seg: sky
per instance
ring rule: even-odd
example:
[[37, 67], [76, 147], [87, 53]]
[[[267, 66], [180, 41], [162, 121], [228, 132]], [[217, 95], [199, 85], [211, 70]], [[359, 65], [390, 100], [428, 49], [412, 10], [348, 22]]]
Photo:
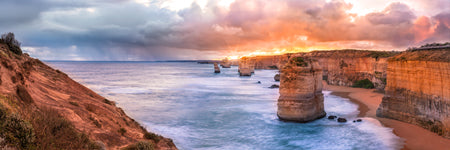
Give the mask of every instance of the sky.
[[246, 55], [269, 54], [316, 50], [343, 49], [392, 50], [401, 50], [426, 43], [450, 41], [450, 0], [283, 0], [0, 0], [0, 33], [14, 32], [18, 40], [22, 42], [22, 49], [33, 57], [45, 60], [61, 60], [138, 61], [215, 59], [227, 56], [234, 57]]

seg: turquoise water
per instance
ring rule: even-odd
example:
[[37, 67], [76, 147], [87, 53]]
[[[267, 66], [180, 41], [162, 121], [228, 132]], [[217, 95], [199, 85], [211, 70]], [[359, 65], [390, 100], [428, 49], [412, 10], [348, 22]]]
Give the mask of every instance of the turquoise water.
[[[274, 70], [257, 70], [253, 77], [239, 77], [237, 67], [227, 68], [221, 68], [222, 73], [214, 74], [213, 64], [181, 63], [131, 62], [47, 62], [48, 64], [65, 72], [71, 77], [109, 99], [117, 102], [119, 107], [123, 108], [126, 113], [144, 125], [149, 130], [173, 139], [179, 149], [240, 149], [265, 149], [274, 150], [281, 149], [331, 149], [336, 150], [343, 149], [399, 149], [402, 145], [401, 139], [394, 135], [391, 129], [380, 126], [377, 120], [369, 118], [364, 118], [362, 123], [352, 123], [358, 113], [358, 106], [347, 99], [331, 95], [329, 91], [324, 91], [325, 99], [325, 110], [328, 115], [344, 116], [350, 121], [346, 123], [338, 123], [325, 118], [305, 124], [283, 122], [278, 120], [276, 115], [277, 107], [278, 89], [266, 88], [279, 82], [273, 81], [273, 76], [278, 72]], [[261, 80], [261, 84], [256, 83]]]

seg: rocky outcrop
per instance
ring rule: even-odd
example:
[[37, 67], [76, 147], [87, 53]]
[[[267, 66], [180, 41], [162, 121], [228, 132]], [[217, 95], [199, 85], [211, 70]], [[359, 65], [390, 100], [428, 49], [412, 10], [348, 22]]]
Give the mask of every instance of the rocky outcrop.
[[375, 51], [353, 50], [336, 50], [332, 51], [316, 51], [305, 53], [296, 53], [272, 56], [258, 56], [252, 57], [255, 61], [255, 69], [268, 69], [281, 68], [288, 61], [290, 57], [311, 57], [317, 60], [320, 66], [322, 66], [323, 72], [323, 79], [327, 81], [327, 84], [343, 86], [353, 86], [355, 82], [366, 79], [370, 80], [374, 85], [374, 87], [380, 90], [384, 89], [386, 82], [386, 77], [387, 61], [388, 57], [395, 55], [395, 52]]
[[280, 81], [280, 74], [276, 74], [274, 77], [275, 82], [276, 81]]
[[227, 58], [223, 59], [220, 63], [221, 67], [224, 68], [231, 68], [232, 62], [228, 59]]
[[387, 85], [385, 91], [385, 95], [377, 111], [377, 116], [389, 118], [398, 120], [418, 125], [424, 128], [432, 131], [447, 138], [450, 138], [450, 48], [445, 49], [423, 50], [407, 51], [389, 59], [387, 71]]
[[239, 66], [238, 66], [239, 68], [238, 69], [240, 76], [251, 76], [253, 72], [254, 74], [255, 64], [255, 59], [250, 57], [242, 57], [239, 61]]
[[214, 73], [220, 73], [220, 69], [217, 63], [214, 63]]
[[[30, 132], [22, 133], [18, 133], [22, 130], [14, 130], [14, 126], [5, 130], [0, 130], [0, 137], [9, 133], [12, 137], [16, 134], [26, 135], [30, 137], [28, 143], [39, 149], [94, 149], [98, 148], [117, 149], [141, 141], [145, 141], [151, 145], [156, 149], [177, 149], [171, 140], [149, 132], [133, 119], [126, 115], [124, 111], [120, 108], [116, 107], [113, 101], [108, 100], [82, 85], [76, 82], [64, 73], [58, 70], [53, 69], [37, 59], [33, 59], [26, 54], [18, 54], [11, 52], [6, 45], [0, 43], [0, 115], [9, 114], [10, 121], [18, 121], [23, 123], [15, 125], [26, 125]], [[9, 140], [10, 144], [15, 146], [19, 149], [28, 149], [22, 145], [15, 145], [13, 140]], [[0, 117], [0, 129], [3, 121], [4, 117]]]
[[322, 92], [322, 69], [316, 60], [306, 57], [294, 57], [290, 59], [290, 60], [281, 70], [280, 86], [279, 93], [280, 91], [280, 96], [278, 100], [278, 110], [277, 114], [281, 121], [282, 120], [300, 122], [308, 122], [325, 116], [326, 114], [324, 110], [324, 98]]

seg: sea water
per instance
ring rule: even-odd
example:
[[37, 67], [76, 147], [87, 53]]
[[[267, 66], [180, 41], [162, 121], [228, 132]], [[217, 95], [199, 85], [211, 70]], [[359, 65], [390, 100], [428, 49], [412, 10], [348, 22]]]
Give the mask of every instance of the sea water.
[[394, 134], [390, 128], [382, 127], [376, 119], [364, 118], [362, 122], [353, 123], [353, 120], [357, 119], [358, 106], [347, 99], [332, 95], [330, 91], [323, 91], [326, 115], [335, 115], [347, 118], [348, 123], [340, 123], [324, 118], [308, 123], [295, 123], [279, 121], [277, 117], [277, 100], [279, 96], [278, 89], [267, 88], [274, 84], [280, 84], [274, 81], [273, 76], [277, 74], [277, 70], [256, 70], [254, 75], [250, 77], [240, 77], [236, 66], [229, 68], [221, 68], [221, 73], [216, 74], [212, 64], [199, 64], [191, 62], [47, 62], [48, 64], [65, 72], [72, 78], [105, 97], [116, 102], [118, 106], [123, 108], [127, 114], [145, 126], [148, 130], [172, 139], [179, 149], [211, 149], [230, 150], [253, 149], [284, 150], [288, 149], [323, 150], [369, 149], [380, 150], [398, 149], [402, 147], [402, 141]]

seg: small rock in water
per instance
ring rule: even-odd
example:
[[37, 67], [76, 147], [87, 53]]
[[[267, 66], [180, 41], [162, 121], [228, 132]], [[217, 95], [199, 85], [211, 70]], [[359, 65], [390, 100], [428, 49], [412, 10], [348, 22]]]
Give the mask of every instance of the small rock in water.
[[274, 84], [269, 87], [270, 88], [279, 88], [279, 85], [275, 84]]
[[346, 122], [348, 121], [344, 118], [338, 118], [337, 121], [340, 122]]
[[333, 119], [337, 118], [337, 116], [331, 115], [327, 117], [329, 118], [327, 119]]
[[261, 81], [256, 82], [259, 84], [261, 84]]
[[274, 77], [275, 82], [276, 81], [280, 81], [280, 74], [276, 74]]
[[362, 122], [362, 119], [358, 119], [355, 121], [359, 122]]

